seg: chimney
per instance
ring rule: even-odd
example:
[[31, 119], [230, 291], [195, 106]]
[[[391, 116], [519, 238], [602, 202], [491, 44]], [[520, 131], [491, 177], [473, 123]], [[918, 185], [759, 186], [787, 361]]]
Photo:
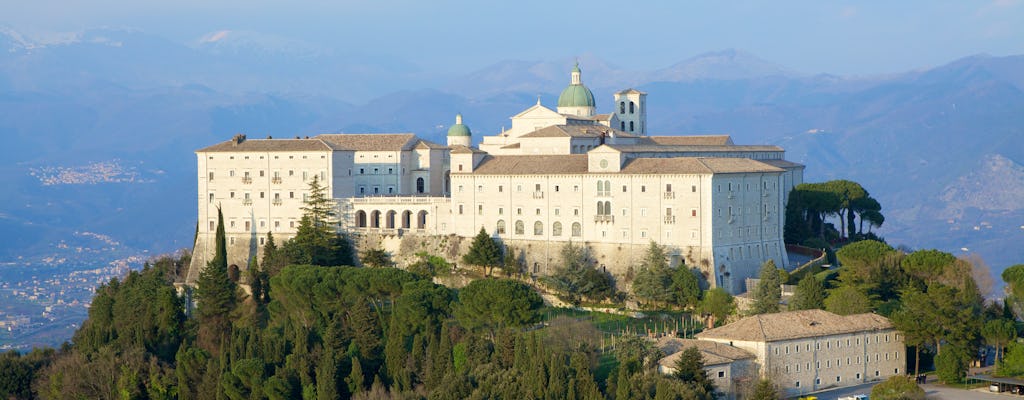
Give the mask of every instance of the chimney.
[[246, 135], [240, 133], [235, 135], [232, 139], [234, 147], [242, 143], [246, 140]]

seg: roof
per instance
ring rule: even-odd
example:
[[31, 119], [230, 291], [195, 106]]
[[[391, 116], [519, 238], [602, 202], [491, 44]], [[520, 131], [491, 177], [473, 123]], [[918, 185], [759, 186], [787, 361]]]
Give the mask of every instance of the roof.
[[637, 94], [646, 95], [647, 93], [638, 90], [633, 88], [630, 88], [623, 90], [616, 93], [617, 94], [624, 94], [622, 95], [629, 94]]
[[711, 152], [737, 152], [752, 151], [775, 152], [781, 152], [785, 151], [781, 147], [772, 145], [671, 145], [649, 144], [612, 144], [610, 146], [623, 152], [650, 152], [671, 153], [702, 152], [706, 153]]
[[650, 136], [646, 138], [653, 144], [664, 145], [688, 145], [692, 146], [713, 145], [723, 146], [728, 145], [733, 145], [730, 135], [690, 135], [686, 136]]
[[592, 117], [594, 121], [609, 121], [612, 117], [615, 114], [607, 113], [605, 114], [597, 114]]
[[544, 174], [583, 174], [588, 172], [588, 157], [584, 155], [513, 155], [508, 156], [486, 156], [474, 170], [472, 174], [513, 175]]
[[621, 173], [630, 174], [702, 174], [725, 173], [768, 172], [785, 172], [782, 169], [765, 164], [758, 161], [744, 158], [706, 158], [684, 157], [675, 157], [671, 158], [636, 158], [628, 160], [621, 169]]
[[816, 309], [750, 316], [724, 326], [704, 331], [696, 335], [698, 339], [717, 339], [767, 342], [843, 334], [892, 328], [893, 326], [886, 318], [876, 314], [859, 314], [843, 316]]
[[234, 139], [223, 142], [197, 150], [196, 152], [256, 152], [279, 151], [331, 151], [332, 148], [319, 139], [246, 139], [243, 136], [240, 141]]
[[750, 359], [755, 357], [752, 353], [736, 347], [717, 342], [703, 340], [685, 339], [674, 337], [663, 337], [656, 342], [656, 346], [662, 353], [668, 355], [657, 362], [664, 367], [674, 368], [677, 361], [684, 350], [690, 347], [696, 347], [702, 354], [705, 366], [725, 364], [744, 359]]
[[455, 124], [450, 127], [447, 132], [447, 136], [451, 137], [466, 136], [471, 136], [471, 132], [468, 126], [464, 125], [462, 121], [462, 115], [457, 113]]
[[423, 148], [432, 149], [444, 149], [448, 148], [447, 146], [421, 139], [417, 141], [415, 148], [419, 149]]
[[599, 137], [603, 134], [610, 137], [636, 137], [634, 135], [602, 125], [553, 125], [533, 131], [520, 137], [527, 138], [562, 137], [583, 137], [594, 138]]
[[587, 87], [582, 84], [571, 84], [561, 92], [558, 101], [558, 107], [595, 107], [595, 102], [592, 92]]
[[803, 168], [806, 166], [802, 164], [780, 159], [770, 159], [768, 160], [759, 160], [762, 162], [776, 167], [783, 168]]
[[315, 137], [322, 140], [336, 150], [371, 151], [391, 151], [410, 150], [414, 148], [419, 140], [413, 133], [401, 133], [399, 134], [322, 134]]
[[483, 151], [475, 148], [460, 145], [450, 146], [451, 150], [450, 153], [453, 154], [478, 153], [487, 153]]

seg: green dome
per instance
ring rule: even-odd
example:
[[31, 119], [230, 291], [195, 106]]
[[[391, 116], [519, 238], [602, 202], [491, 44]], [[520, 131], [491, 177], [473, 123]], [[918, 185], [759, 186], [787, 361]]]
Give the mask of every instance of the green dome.
[[571, 71], [571, 82], [569, 86], [561, 92], [558, 102], [558, 107], [595, 107], [594, 97], [591, 91], [582, 83], [581, 76], [581, 71], [577, 63]]
[[462, 122], [462, 117], [460, 113], [456, 117], [456, 123], [450, 127], [448, 131], [447, 136], [451, 137], [466, 136], [471, 136], [471, 132], [468, 126], [464, 125]]
[[570, 85], [565, 89], [562, 92], [558, 100], [558, 107], [595, 107], [595, 102], [593, 94], [586, 86], [581, 84], [577, 85]]

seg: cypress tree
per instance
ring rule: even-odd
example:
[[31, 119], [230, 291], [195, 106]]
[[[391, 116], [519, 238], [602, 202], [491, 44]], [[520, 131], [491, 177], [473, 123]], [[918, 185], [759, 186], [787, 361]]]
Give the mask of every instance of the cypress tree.
[[230, 330], [231, 321], [229, 317], [237, 303], [237, 285], [228, 277], [226, 244], [222, 211], [218, 208], [218, 224], [215, 239], [216, 244], [214, 256], [200, 275], [197, 281], [196, 297], [198, 302], [197, 315], [200, 324], [208, 334], [207, 338], [209, 343], [219, 346], [220, 341]]
[[352, 368], [350, 373], [346, 380], [349, 391], [349, 393], [354, 395], [362, 392], [364, 388], [365, 377], [363, 373], [361, 364], [359, 358], [354, 355], [351, 359]]
[[751, 310], [751, 314], [762, 314], [779, 312], [779, 303], [781, 299], [781, 279], [777, 268], [772, 260], [769, 260], [762, 265], [759, 276], [760, 280], [754, 292], [754, 303]]
[[789, 304], [789, 310], [824, 309], [825, 290], [824, 285], [812, 274], [808, 273], [800, 280], [798, 284], [792, 299]]

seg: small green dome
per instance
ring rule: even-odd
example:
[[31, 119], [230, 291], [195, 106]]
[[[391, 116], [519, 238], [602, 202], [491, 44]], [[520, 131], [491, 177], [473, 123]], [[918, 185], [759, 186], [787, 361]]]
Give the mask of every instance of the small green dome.
[[581, 84], [572, 84], [563, 90], [558, 100], [558, 107], [595, 107], [595, 101], [592, 92], [585, 86]]
[[451, 137], [466, 136], [471, 136], [471, 132], [468, 126], [464, 125], [462, 122], [462, 118], [461, 114], [456, 114], [456, 123], [450, 127], [448, 131], [447, 136]]

